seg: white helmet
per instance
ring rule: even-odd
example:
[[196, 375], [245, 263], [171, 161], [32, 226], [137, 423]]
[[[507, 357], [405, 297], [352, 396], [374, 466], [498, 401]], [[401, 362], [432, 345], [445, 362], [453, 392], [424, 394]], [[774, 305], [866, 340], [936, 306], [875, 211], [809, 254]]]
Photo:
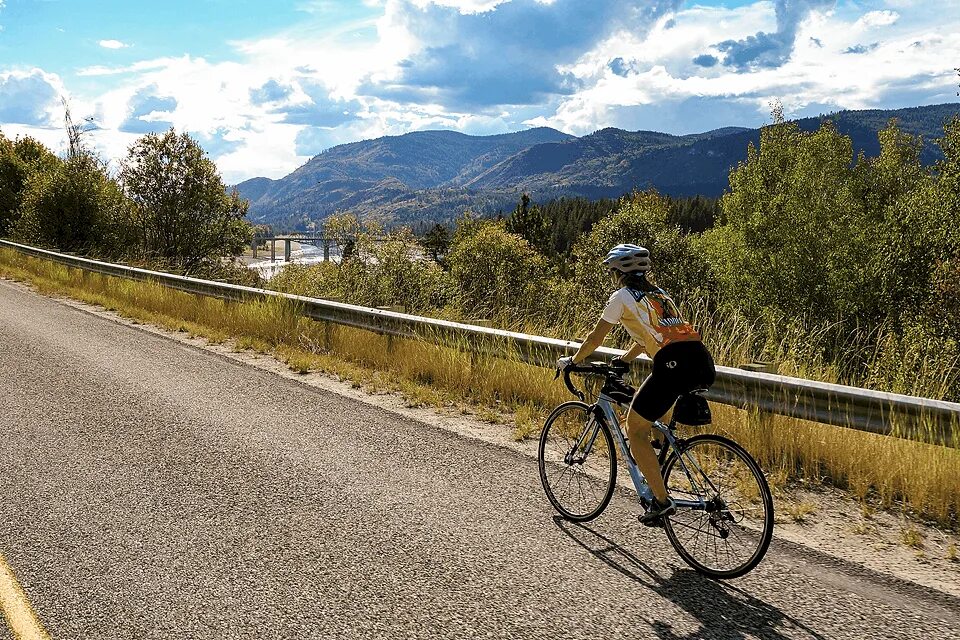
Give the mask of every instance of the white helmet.
[[649, 251], [645, 248], [634, 244], [620, 244], [611, 249], [602, 263], [611, 268], [626, 274], [649, 272], [652, 268]]

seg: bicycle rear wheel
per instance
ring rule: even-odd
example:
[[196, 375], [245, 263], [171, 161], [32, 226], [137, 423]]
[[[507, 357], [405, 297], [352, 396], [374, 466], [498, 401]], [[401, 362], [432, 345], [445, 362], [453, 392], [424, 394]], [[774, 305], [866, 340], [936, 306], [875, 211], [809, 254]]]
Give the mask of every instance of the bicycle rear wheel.
[[[663, 474], [670, 496], [679, 502], [677, 512], [664, 521], [667, 536], [679, 555], [697, 571], [714, 578], [727, 579], [744, 575], [761, 561], [770, 543], [774, 521], [773, 503], [769, 487], [759, 466], [741, 446], [728, 438], [711, 434], [702, 434], [686, 440], [679, 451], [673, 451], [663, 466]], [[700, 502], [701, 508], [683, 507], [683, 501]]]
[[612, 436], [606, 424], [592, 416], [589, 406], [581, 402], [572, 401], [559, 405], [548, 418], [541, 434], [538, 451], [538, 464], [541, 481], [548, 499], [561, 516], [570, 521], [583, 522], [596, 518], [608, 505], [614, 490], [616, 474], [616, 456]]

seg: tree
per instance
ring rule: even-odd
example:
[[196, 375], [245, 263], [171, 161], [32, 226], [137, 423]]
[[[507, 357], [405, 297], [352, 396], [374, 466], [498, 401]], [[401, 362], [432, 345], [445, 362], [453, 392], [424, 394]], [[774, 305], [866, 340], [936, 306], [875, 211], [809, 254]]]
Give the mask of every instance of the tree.
[[689, 236], [670, 223], [671, 208], [668, 200], [654, 191], [634, 193], [621, 199], [616, 212], [596, 223], [589, 234], [583, 236], [574, 248], [575, 270], [574, 274], [585, 306], [593, 312], [604, 304], [611, 291], [610, 277], [602, 262], [610, 248], [622, 243], [640, 244], [650, 250], [654, 266], [653, 274], [658, 283], [677, 295], [705, 285], [707, 281], [706, 266], [690, 249]]
[[438, 223], [431, 228], [428, 232], [421, 237], [420, 242], [434, 261], [442, 264], [443, 258], [449, 250], [450, 244], [450, 236], [447, 227]]
[[726, 224], [706, 233], [699, 245], [710, 261], [715, 277], [720, 281], [726, 301], [758, 318], [763, 309], [772, 309], [790, 317], [815, 317], [821, 321], [855, 317], [872, 302], [863, 294], [873, 288], [870, 282], [872, 274], [866, 266], [876, 251], [876, 218], [870, 219], [861, 191], [852, 174], [852, 142], [827, 122], [816, 133], [803, 133], [795, 123], [779, 123], [762, 129], [759, 150], [750, 144], [747, 159], [730, 173], [730, 190], [721, 201]]
[[51, 170], [60, 165], [63, 161], [54, 154], [43, 144], [30, 136], [18, 137], [14, 143], [14, 148], [15, 152], [22, 162], [27, 166], [28, 172], [39, 172]]
[[372, 243], [368, 250], [373, 259], [363, 261], [368, 281], [367, 291], [375, 292], [374, 298], [365, 302], [372, 305], [399, 304], [412, 311], [418, 311], [440, 308], [445, 304], [449, 295], [449, 277], [436, 262], [418, 259], [417, 241], [409, 229], [401, 227]]
[[25, 183], [20, 216], [13, 228], [14, 236], [26, 242], [48, 246], [64, 251], [96, 254], [105, 257], [116, 257], [126, 252], [132, 228], [129, 205], [115, 181], [107, 175], [104, 165], [92, 155], [81, 154], [70, 158], [48, 170], [32, 172]]
[[545, 260], [523, 238], [507, 231], [502, 221], [469, 224], [472, 220], [465, 218], [469, 231], [458, 230], [447, 258], [451, 275], [461, 295], [461, 307], [480, 317], [510, 316], [523, 317], [529, 309], [540, 313], [543, 304], [542, 293], [538, 293], [538, 289], [546, 279], [547, 267]]
[[129, 149], [121, 168], [120, 177], [125, 192], [135, 205], [139, 234], [139, 246], [142, 257], [149, 260], [159, 260], [189, 273], [208, 260], [238, 255], [252, 238], [252, 228], [244, 219], [249, 204], [235, 191], [228, 193], [215, 166], [195, 140], [185, 133], [178, 133], [172, 128], [163, 134], [148, 134], [138, 139]]
[[515, 209], [506, 223], [506, 230], [522, 237], [528, 241], [534, 248], [547, 255], [554, 253], [551, 241], [551, 230], [549, 222], [541, 209], [535, 204], [531, 205], [531, 200], [528, 194], [524, 193]]
[[347, 213], [336, 213], [325, 218], [322, 224], [323, 236], [334, 245], [343, 259], [351, 257], [355, 252], [357, 240], [363, 231], [359, 220], [355, 215]]
[[9, 233], [20, 217], [22, 201], [28, 178], [35, 173], [51, 172], [62, 166], [63, 162], [38, 141], [28, 136], [18, 138], [12, 142], [0, 134], [0, 236]]
[[937, 180], [933, 192], [933, 201], [936, 207], [932, 225], [938, 225], [939, 249], [932, 278], [933, 296], [926, 306], [928, 317], [932, 323], [942, 323], [951, 337], [960, 344], [960, 117], [955, 117], [944, 127], [944, 136], [939, 142], [945, 157], [937, 166]]
[[873, 273], [863, 303], [873, 324], [888, 318], [899, 324], [914, 322], [918, 311], [927, 302], [931, 293], [930, 281], [938, 260], [946, 254], [947, 213], [936, 190], [935, 177], [920, 164], [921, 140], [900, 131], [893, 119], [885, 129], [879, 132], [881, 151], [878, 157], [859, 161], [857, 171], [863, 183], [865, 204], [869, 219], [874, 222], [872, 235], [875, 239], [876, 253], [868, 258], [866, 268]]
[[9, 228], [20, 215], [20, 206], [21, 196], [28, 173], [26, 165], [17, 154], [13, 143], [0, 133], [0, 236], [6, 235]]
[[20, 202], [20, 214], [12, 229], [14, 236], [27, 242], [54, 247], [59, 250], [99, 255], [103, 257], [115, 257], [125, 254], [130, 240], [130, 208], [116, 182], [109, 176], [105, 163], [83, 143], [83, 129], [73, 123], [68, 106], [65, 102], [65, 127], [68, 136], [69, 150], [66, 160], [61, 160], [32, 138], [17, 139], [14, 150], [26, 171]]

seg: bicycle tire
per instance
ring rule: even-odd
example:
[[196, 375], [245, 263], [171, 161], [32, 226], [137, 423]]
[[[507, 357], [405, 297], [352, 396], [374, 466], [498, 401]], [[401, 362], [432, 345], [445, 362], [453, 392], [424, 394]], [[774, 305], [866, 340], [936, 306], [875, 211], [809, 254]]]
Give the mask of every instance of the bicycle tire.
[[[570, 454], [591, 422], [592, 414], [591, 408], [583, 402], [571, 401], [559, 405], [547, 419], [541, 433], [538, 449], [538, 464], [541, 482], [550, 503], [564, 519], [575, 522], [587, 522], [599, 516], [608, 505], [614, 492], [617, 468], [616, 452], [612, 436], [608, 427], [599, 417], [592, 423], [598, 431], [591, 451], [580, 463], [570, 462], [565, 454]], [[573, 484], [581, 503], [574, 505]], [[591, 489], [587, 501], [584, 492], [585, 486]], [[596, 463], [587, 468], [587, 461]]]
[[[735, 496], [736, 488], [724, 489], [723, 480], [711, 483], [719, 495], [701, 496], [719, 507], [714, 512], [679, 508], [675, 514], [664, 520], [664, 527], [669, 541], [683, 560], [700, 573], [715, 579], [730, 579], [742, 576], [757, 566], [767, 551], [772, 537], [774, 522], [774, 507], [769, 487], [760, 467], [744, 448], [729, 438], [712, 434], [701, 434], [686, 440], [679, 451], [679, 455], [699, 454], [701, 459], [692, 456], [701, 467], [715, 465], [718, 470], [730, 465], [732, 458], [741, 461], [756, 485], [755, 489], [748, 483], [739, 485], [745, 495]], [[723, 548], [727, 558], [730, 559], [731, 532], [735, 541], [750, 540], [749, 556], [742, 562], [724, 567], [709, 563], [695, 553], [702, 533], [704, 537], [704, 551], [709, 553], [711, 540], [715, 557], [719, 555], [719, 548]], [[684, 486], [689, 487], [695, 499], [701, 492], [694, 491], [679, 462], [678, 451], [673, 450], [663, 466], [663, 474], [668, 490], [674, 498], [683, 498]], [[696, 528], [696, 533], [685, 539], [678, 535], [677, 527], [686, 532]], [[691, 514], [699, 519], [694, 526], [683, 520]], [[745, 483], [747, 479], [731, 474], [731, 479], [739, 483]], [[723, 460], [715, 452], [726, 452], [729, 458]], [[678, 468], [682, 469], [679, 477], [670, 475]], [[758, 510], [762, 511], [760, 518], [754, 517]], [[746, 520], [749, 527], [739, 526]]]

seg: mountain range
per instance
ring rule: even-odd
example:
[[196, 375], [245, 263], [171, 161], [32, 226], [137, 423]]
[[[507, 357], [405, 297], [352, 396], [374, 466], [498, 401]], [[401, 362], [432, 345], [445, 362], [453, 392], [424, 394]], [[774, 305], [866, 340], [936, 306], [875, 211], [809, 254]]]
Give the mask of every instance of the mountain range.
[[[390, 225], [449, 220], [469, 209], [481, 214], [512, 210], [523, 191], [538, 201], [560, 196], [617, 197], [634, 189], [654, 188], [671, 196], [720, 196], [727, 187], [730, 170], [746, 158], [749, 143], [759, 144], [760, 129], [729, 127], [698, 134], [680, 135], [606, 128], [578, 138], [544, 126], [513, 133], [488, 136], [473, 136], [451, 131], [421, 131], [340, 145], [324, 151], [282, 179], [254, 178], [236, 185], [241, 195], [251, 201], [249, 220], [281, 229], [301, 229], [337, 211], [350, 211], [365, 219], [375, 217]], [[844, 111], [797, 121], [802, 130], [815, 131], [826, 118], [834, 122], [838, 130], [852, 139], [854, 150], [873, 157], [879, 153], [878, 131], [896, 117], [902, 130], [924, 138], [921, 160], [929, 166], [943, 155], [932, 140], [942, 136], [944, 123], [960, 113], [960, 103], [893, 110]]]

